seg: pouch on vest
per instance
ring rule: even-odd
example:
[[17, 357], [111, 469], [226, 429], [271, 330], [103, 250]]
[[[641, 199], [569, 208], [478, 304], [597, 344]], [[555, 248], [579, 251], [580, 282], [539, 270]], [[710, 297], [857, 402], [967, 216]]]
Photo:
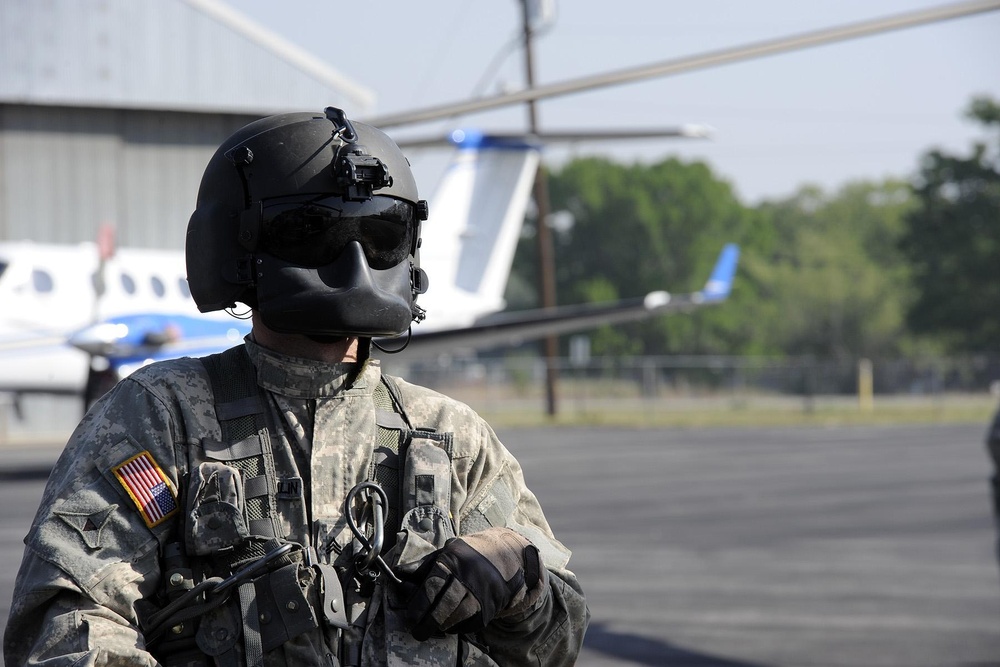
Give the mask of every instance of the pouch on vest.
[[185, 540], [187, 553], [202, 556], [212, 554], [240, 543], [250, 535], [244, 517], [243, 480], [237, 469], [217, 461], [208, 461], [200, 464], [190, 475]]
[[[282, 483], [294, 480], [279, 480], [275, 472], [269, 433], [272, 428], [265, 409], [266, 400], [256, 382], [256, 372], [243, 345], [202, 359], [211, 383], [217, 416], [222, 439], [202, 438], [200, 444], [203, 458], [238, 471], [238, 479], [243, 482], [239, 491], [246, 535], [244, 539], [235, 543], [233, 552], [227, 555], [230, 567], [234, 568], [265, 556], [264, 544], [271, 539], [284, 537], [278, 520], [277, 503], [279, 493], [283, 490]], [[210, 536], [204, 540], [214, 544], [217, 540]], [[210, 547], [206, 555], [213, 553]]]
[[406, 449], [401, 497], [404, 512], [396, 547], [396, 566], [402, 574], [411, 574], [416, 571], [425, 557], [445, 545], [446, 541], [456, 535], [454, 522], [450, 512], [452, 467], [452, 435], [415, 430]]

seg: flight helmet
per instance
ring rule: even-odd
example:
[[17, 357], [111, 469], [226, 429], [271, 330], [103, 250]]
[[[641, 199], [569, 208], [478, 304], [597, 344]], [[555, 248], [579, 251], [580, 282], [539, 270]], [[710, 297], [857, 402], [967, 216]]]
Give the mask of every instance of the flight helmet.
[[291, 113], [262, 118], [240, 129], [220, 146], [206, 168], [187, 231], [186, 256], [188, 278], [193, 298], [202, 313], [230, 308], [239, 302], [256, 309], [267, 327], [280, 332], [324, 336], [390, 336], [405, 333], [413, 321], [422, 319], [423, 312], [416, 304], [417, 295], [426, 291], [427, 277], [417, 264], [421, 221], [427, 218], [427, 202], [420, 199], [408, 162], [394, 142], [379, 129], [348, 119], [343, 111], [329, 106], [324, 113]]

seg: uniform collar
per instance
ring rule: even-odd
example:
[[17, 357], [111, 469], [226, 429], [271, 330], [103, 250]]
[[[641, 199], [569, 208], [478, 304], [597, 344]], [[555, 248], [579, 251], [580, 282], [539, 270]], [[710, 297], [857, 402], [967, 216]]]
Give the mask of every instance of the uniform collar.
[[266, 390], [290, 397], [310, 399], [358, 393], [371, 393], [378, 381], [380, 370], [378, 361], [370, 358], [362, 362], [327, 363], [285, 355], [263, 347], [247, 336], [245, 343], [249, 356], [256, 369], [258, 384]]

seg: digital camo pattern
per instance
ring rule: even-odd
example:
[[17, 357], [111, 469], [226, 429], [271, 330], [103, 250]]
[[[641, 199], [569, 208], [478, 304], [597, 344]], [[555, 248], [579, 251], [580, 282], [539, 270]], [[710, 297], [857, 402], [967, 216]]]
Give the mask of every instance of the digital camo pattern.
[[[206, 469], [205, 443], [222, 439], [208, 380], [199, 360], [184, 359], [152, 365], [135, 373], [92, 408], [71, 437], [52, 474], [28, 536], [4, 642], [5, 664], [13, 665], [45, 660], [47, 665], [157, 665], [140, 630], [155, 611], [163, 589], [163, 546], [179, 539], [191, 549], [211, 549], [246, 529], [230, 525], [221, 537], [207, 539], [207, 527], [233, 511], [223, 506], [239, 503], [228, 474]], [[387, 560], [416, 563], [457, 531], [462, 535], [496, 525], [508, 525], [537, 545], [550, 572], [548, 591], [531, 610], [494, 622], [476, 638], [489, 648], [490, 658], [470, 645], [461, 649], [453, 638], [421, 647], [409, 634], [391, 601], [393, 586], [383, 594], [378, 587], [369, 609], [350, 581], [344, 584], [353, 623], [367, 629], [363, 643], [365, 663], [370, 665], [415, 664], [407, 656], [425, 655], [420, 665], [457, 664], [460, 649], [466, 664], [574, 664], [589, 614], [578, 582], [565, 567], [570, 553], [555, 539], [517, 464], [486, 424], [466, 406], [424, 388], [397, 381], [407, 414], [414, 427], [434, 429], [426, 450], [415, 449], [411, 464], [426, 472], [406, 490], [408, 505], [418, 506], [406, 523], [412, 527]], [[381, 375], [376, 360], [361, 366], [307, 362], [269, 352], [247, 341], [260, 386], [266, 388], [276, 433], [272, 433], [275, 468], [278, 478], [304, 480], [303, 495], [279, 500], [277, 509], [288, 540], [313, 547], [322, 562], [350, 552], [351, 535], [341, 509], [349, 490], [369, 477], [376, 431], [373, 393]], [[146, 451], [179, 493], [180, 510], [151, 528], [114, 473], [116, 467]], [[310, 665], [335, 663], [337, 632], [321, 629], [291, 640], [265, 656], [266, 664]], [[199, 525], [191, 497], [200, 494], [223, 501], [208, 509]]]

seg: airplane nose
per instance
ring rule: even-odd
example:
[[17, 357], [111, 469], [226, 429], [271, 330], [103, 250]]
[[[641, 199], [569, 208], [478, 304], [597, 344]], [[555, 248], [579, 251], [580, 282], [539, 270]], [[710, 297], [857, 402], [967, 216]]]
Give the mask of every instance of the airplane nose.
[[100, 323], [81, 329], [69, 337], [68, 343], [74, 347], [94, 356], [106, 356], [124, 339], [128, 336], [129, 330], [128, 325], [121, 323]]

